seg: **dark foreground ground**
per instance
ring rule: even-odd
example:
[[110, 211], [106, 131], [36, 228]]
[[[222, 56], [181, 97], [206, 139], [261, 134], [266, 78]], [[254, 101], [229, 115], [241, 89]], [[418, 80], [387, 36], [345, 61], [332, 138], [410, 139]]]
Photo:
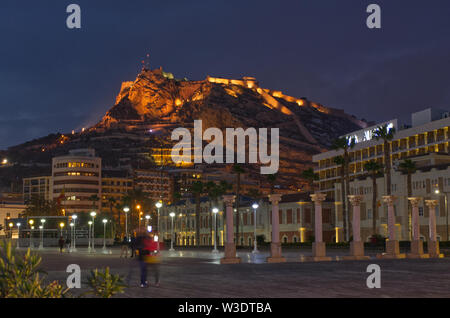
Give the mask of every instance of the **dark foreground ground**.
[[[171, 252], [165, 251], [161, 268], [161, 287], [139, 288], [139, 268], [135, 259], [119, 258], [119, 249], [112, 249], [112, 254], [102, 254], [99, 248], [95, 254], [89, 254], [82, 248], [76, 253], [66, 253], [60, 254], [54, 249], [49, 249], [39, 252], [43, 258], [42, 268], [48, 273], [48, 279], [65, 283], [68, 275], [65, 270], [69, 264], [78, 264], [81, 268], [82, 289], [72, 290], [72, 294], [78, 295], [86, 291], [86, 282], [91, 269], [109, 266], [114, 273], [123, 275], [130, 283], [130, 287], [118, 297], [171, 297], [192, 298], [215, 297], [219, 298], [236, 297], [251, 298], [260, 297], [291, 298], [316, 297], [450, 297], [450, 259], [396, 260], [380, 260], [373, 258], [368, 261], [353, 261], [309, 262], [301, 261], [301, 257], [310, 255], [310, 250], [288, 250], [284, 252], [288, 262], [279, 264], [268, 264], [264, 262], [268, 251], [263, 251], [257, 257], [245, 251], [239, 253], [243, 260], [243, 264], [231, 265], [220, 265], [219, 260], [223, 253], [213, 254], [208, 250], [186, 250]], [[369, 289], [366, 284], [366, 280], [369, 275], [366, 271], [368, 264], [378, 264], [381, 268], [381, 289]], [[328, 255], [338, 259], [349, 252], [347, 250], [329, 251]], [[153, 282], [149, 272], [149, 282]]]

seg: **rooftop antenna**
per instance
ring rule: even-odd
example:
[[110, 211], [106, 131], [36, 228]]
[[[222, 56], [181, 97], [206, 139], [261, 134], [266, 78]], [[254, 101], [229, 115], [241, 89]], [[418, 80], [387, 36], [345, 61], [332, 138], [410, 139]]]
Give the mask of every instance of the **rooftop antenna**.
[[142, 65], [142, 70], [150, 70], [150, 55], [151, 54], [147, 53], [145, 58], [141, 61]]

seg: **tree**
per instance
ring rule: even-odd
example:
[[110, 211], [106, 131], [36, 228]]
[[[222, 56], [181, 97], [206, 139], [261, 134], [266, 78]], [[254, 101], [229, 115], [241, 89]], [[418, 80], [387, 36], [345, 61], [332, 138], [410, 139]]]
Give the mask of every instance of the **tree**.
[[310, 188], [312, 191], [313, 192], [314, 192], [315, 185], [314, 187], [314, 181], [318, 181], [319, 180], [319, 176], [317, 173], [316, 174], [312, 168], [310, 168], [303, 171], [302, 170], [301, 177], [307, 180]]
[[58, 205], [56, 201], [48, 201], [43, 198], [39, 196], [32, 196], [26, 207], [25, 212], [25, 216], [56, 216], [61, 215], [61, 210]]
[[200, 204], [201, 196], [204, 192], [206, 187], [204, 183], [200, 181], [196, 181], [191, 184], [190, 191], [194, 197], [196, 206], [195, 211], [196, 211], [195, 216], [196, 223], [195, 225], [196, 231], [195, 235], [196, 239], [196, 245], [199, 246], [200, 244]]
[[96, 194], [92, 195], [87, 199], [92, 202], [93, 206], [93, 210], [96, 210], [96, 202], [100, 200], [98, 196]]
[[241, 178], [241, 174], [245, 172], [244, 168], [240, 165], [239, 164], [235, 164], [234, 166], [233, 164], [233, 171], [236, 175], [236, 235], [236, 245], [240, 244], [239, 238], [240, 238], [239, 228], [240, 222], [240, 214], [239, 210], [240, 196]]
[[346, 211], [346, 205], [347, 201], [345, 195], [345, 161], [343, 157], [344, 156], [338, 156], [333, 158], [333, 160], [336, 165], [340, 166], [340, 173], [341, 193], [341, 197], [343, 216], [343, 220], [345, 224], [346, 221], [344, 215], [344, 211]]
[[372, 237], [375, 237], [377, 234], [376, 221], [378, 216], [377, 205], [377, 198], [378, 194], [377, 187], [377, 177], [382, 170], [382, 165], [377, 162], [378, 161], [373, 160], [372, 161], [366, 162], [364, 165], [364, 170], [366, 170], [370, 174], [372, 181]]
[[344, 195], [346, 202], [343, 218], [344, 220], [344, 230], [346, 241], [349, 241], [349, 203], [348, 198], [350, 186], [349, 167], [349, 150], [355, 146], [356, 142], [355, 138], [351, 137], [343, 137], [335, 140], [332, 145], [332, 149], [339, 151], [341, 149], [344, 153], [343, 157], [344, 159], [344, 167], [345, 191], [345, 195]]
[[268, 176], [267, 174], [267, 179], [270, 185], [270, 194], [273, 194], [274, 193], [275, 183], [277, 179], [278, 175], [279, 174], [269, 174]]
[[[405, 159], [404, 161], [400, 163], [399, 168], [402, 172], [407, 174], [407, 195], [408, 197], [412, 197], [412, 174], [416, 172], [417, 168], [416, 163], [409, 159]], [[410, 239], [411, 237], [411, 206], [409, 201], [408, 203], [408, 228]]]
[[395, 128], [389, 128], [387, 124], [378, 127], [373, 130], [373, 134], [376, 140], [382, 139], [384, 143], [383, 149], [384, 151], [384, 161], [386, 181], [386, 195], [391, 195], [391, 171], [390, 148], [390, 143], [393, 139], [395, 134]]

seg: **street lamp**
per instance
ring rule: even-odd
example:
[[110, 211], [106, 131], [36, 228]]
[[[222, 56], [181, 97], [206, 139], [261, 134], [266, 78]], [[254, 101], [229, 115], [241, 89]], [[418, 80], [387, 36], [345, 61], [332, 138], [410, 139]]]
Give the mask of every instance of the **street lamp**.
[[44, 227], [46, 220], [44, 219], [42, 219], [40, 220], [41, 224], [39, 227], [41, 234], [40, 232], [41, 236], [41, 240], [40, 244], [39, 249], [43, 249], [43, 233]]
[[69, 248], [69, 252], [71, 252], [74, 250], [72, 249], [73, 235], [74, 223], [72, 222], [69, 224], [70, 228], [70, 234], [71, 238], [70, 243], [71, 241]]
[[104, 225], [104, 230], [103, 245], [103, 250], [105, 253], [106, 249], [106, 225], [108, 221], [107, 219], [103, 219], [102, 221]]
[[91, 231], [92, 221], [88, 221], [88, 227], [89, 225], [88, 232], [88, 252], [91, 252]]
[[73, 223], [74, 224], [73, 229], [73, 234], [72, 247], [72, 251], [76, 251], [76, 225], [77, 215], [73, 214], [75, 215], [72, 215]]
[[[450, 240], [449, 233], [449, 219], [448, 204], [448, 200], [447, 193], [442, 193], [442, 194], [444, 197], [445, 206], [446, 218], [446, 233], [447, 241], [449, 241]], [[436, 194], [441, 194], [440, 191], [441, 190], [437, 189], [435, 191]]]
[[39, 226], [40, 232], [40, 242], [39, 249], [43, 249], [43, 225], [41, 225]]
[[[160, 209], [162, 206], [162, 205], [161, 201], [157, 201], [159, 202], [156, 202], [155, 206], [157, 207], [157, 229], [156, 234], [157, 232], [159, 236], [160, 227], [159, 229]], [[158, 238], [157, 243], [158, 241], [158, 252], [159, 250], [159, 239], [157, 235], [156, 237]]]
[[32, 248], [32, 229], [34, 222], [35, 221], [31, 219], [30, 221], [29, 219], [30, 229], [30, 235], [29, 244], [31, 250]]
[[254, 251], [253, 249], [252, 253], [259, 253], [258, 249], [257, 248], [256, 230], [256, 212], [259, 206], [256, 202], [254, 203], [253, 203], [252, 207], [254, 210]]
[[136, 208], [138, 211], [138, 227], [140, 231], [141, 228], [141, 216], [142, 212], [140, 211], [141, 207], [139, 204], [135, 206], [137, 207]]
[[94, 235], [95, 222], [94, 224], [95, 220], [96, 212], [94, 211], [93, 210], [90, 214], [92, 218], [92, 252], [95, 252], [95, 233]]
[[12, 228], [14, 224], [11, 222], [8, 224], [9, 227], [11, 239], [12, 239]]
[[62, 237], [63, 233], [64, 232], [62, 232], [65, 225], [62, 221], [59, 225], [60, 226], [61, 234]]
[[171, 249], [170, 247], [169, 251], [174, 251], [173, 244], [173, 238], [174, 234], [173, 231], [174, 229], [173, 224], [173, 220], [175, 216], [175, 214], [176, 213], [172, 212], [168, 215], [171, 217]]
[[219, 212], [218, 208], [213, 208], [212, 211], [214, 215], [214, 223], [215, 227], [214, 234], [214, 248], [212, 252], [213, 253], [218, 253], [217, 246], [217, 221], [216, 223], [217, 213]]
[[20, 248], [20, 228], [21, 224], [20, 222], [16, 224], [18, 228], [18, 237], [17, 244], [17, 248]]
[[150, 215], [145, 215], [146, 223], [146, 225], [147, 227], [150, 219]]
[[126, 229], [125, 227], [126, 232], [125, 235], [127, 239], [127, 241], [129, 240], [128, 235], [127, 220], [127, 216], [130, 209], [128, 208], [130, 207], [124, 207], [123, 210], [126, 216], [126, 223], [125, 225]]

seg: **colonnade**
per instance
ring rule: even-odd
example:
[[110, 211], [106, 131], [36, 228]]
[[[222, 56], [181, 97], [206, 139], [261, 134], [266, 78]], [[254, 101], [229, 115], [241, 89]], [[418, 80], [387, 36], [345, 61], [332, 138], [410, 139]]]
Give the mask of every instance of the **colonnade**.
[[[400, 253], [399, 243], [396, 239], [395, 214], [394, 204], [397, 198], [391, 195], [382, 197], [388, 208], [388, 238], [386, 241], [386, 251], [375, 256], [378, 258], [397, 259], [407, 258], [439, 258], [443, 257], [439, 250], [439, 243], [436, 236], [436, 212], [437, 200], [425, 200], [425, 203], [428, 207], [430, 211], [429, 220], [429, 227], [428, 254], [423, 253], [423, 243], [420, 239], [419, 214], [418, 209], [419, 204], [422, 199], [418, 197], [411, 197], [407, 199], [411, 202], [412, 210], [412, 221], [413, 239], [411, 243], [411, 252], [407, 254]], [[332, 258], [326, 255], [326, 247], [323, 241], [322, 226], [322, 203], [326, 198], [326, 194], [322, 193], [315, 193], [310, 195], [312, 202], [314, 202], [314, 235], [315, 239], [312, 245], [312, 256], [306, 259], [313, 261], [330, 261]], [[348, 195], [353, 211], [352, 226], [353, 236], [353, 240], [350, 244], [350, 251], [349, 255], [343, 257], [344, 260], [366, 260], [370, 258], [364, 254], [364, 243], [361, 239], [360, 230], [360, 208], [363, 197], [362, 195]], [[223, 198], [226, 205], [226, 233], [225, 254], [221, 261], [222, 264], [231, 264], [240, 263], [241, 259], [236, 255], [236, 245], [234, 241], [233, 206], [235, 199], [235, 195], [225, 195]], [[276, 263], [285, 262], [286, 258], [282, 256], [282, 250], [279, 235], [279, 204], [282, 194], [272, 194], [268, 196], [272, 207], [271, 221], [272, 219], [272, 239], [270, 251], [270, 255], [267, 259], [267, 263]]]

